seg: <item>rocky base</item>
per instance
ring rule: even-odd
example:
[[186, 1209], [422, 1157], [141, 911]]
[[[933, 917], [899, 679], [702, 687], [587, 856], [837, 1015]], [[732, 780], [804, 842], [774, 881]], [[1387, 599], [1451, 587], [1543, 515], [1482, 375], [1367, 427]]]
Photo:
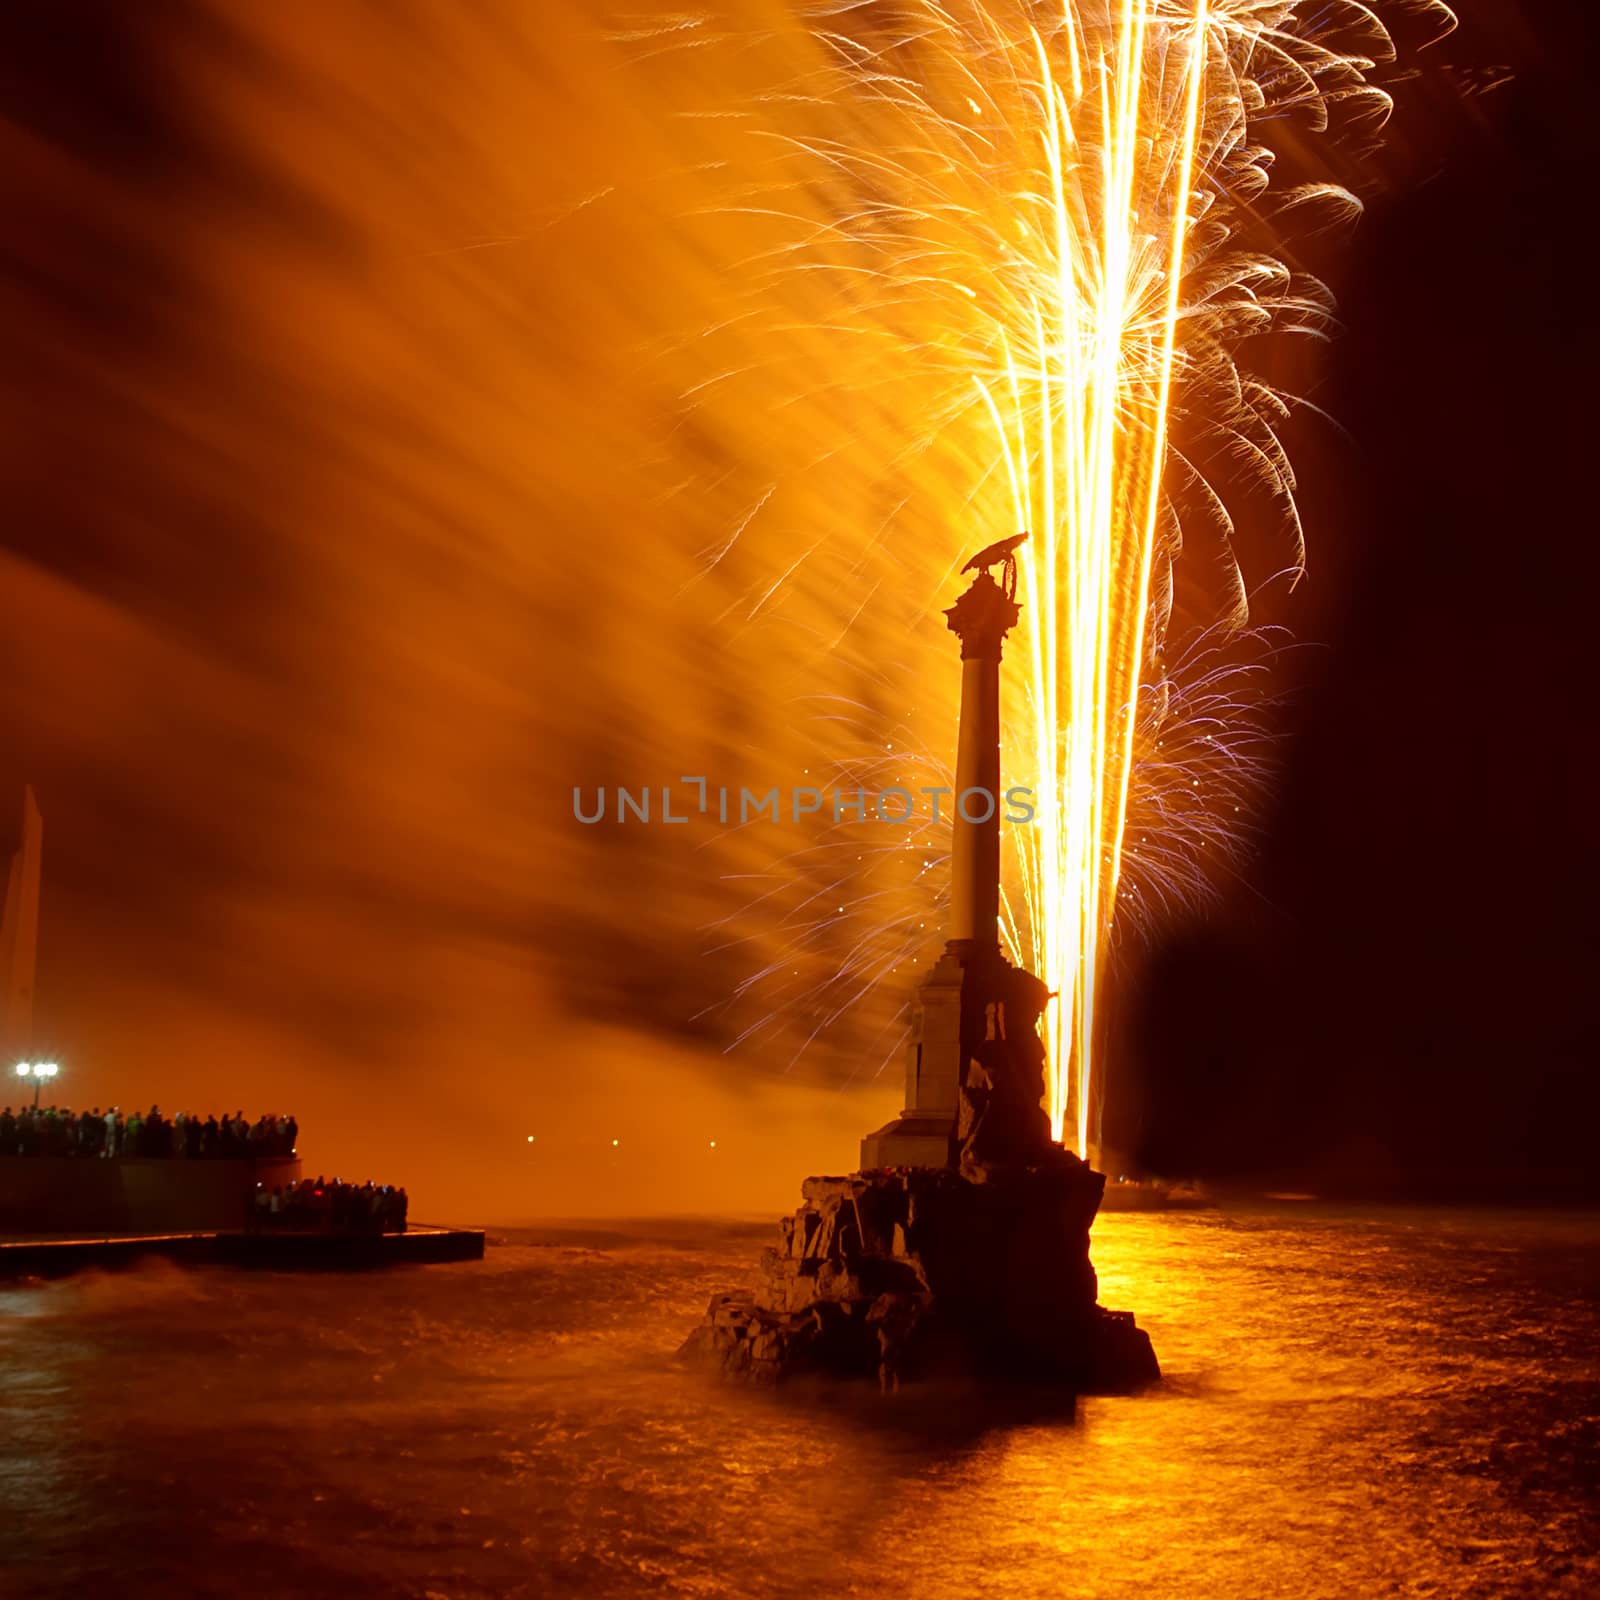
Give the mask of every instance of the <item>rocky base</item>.
[[980, 1170], [971, 1175], [939, 1168], [892, 1169], [804, 1180], [800, 1210], [780, 1223], [780, 1243], [763, 1250], [751, 1292], [717, 1296], [679, 1354], [729, 1376], [765, 1384], [806, 1372], [876, 1379], [887, 1390], [905, 1380], [938, 1376], [989, 1377], [1067, 1387], [1076, 1393], [1127, 1393], [1160, 1378], [1151, 1343], [1129, 1313], [1110, 1312], [1097, 1304], [1097, 1282], [1089, 1255], [1089, 1232], [1106, 1180], [1076, 1157], [1057, 1148], [1041, 1165]]

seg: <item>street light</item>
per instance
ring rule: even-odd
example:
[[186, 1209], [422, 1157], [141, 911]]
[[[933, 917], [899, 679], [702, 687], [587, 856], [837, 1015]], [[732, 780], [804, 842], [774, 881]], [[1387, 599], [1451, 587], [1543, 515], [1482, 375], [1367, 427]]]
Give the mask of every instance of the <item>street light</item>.
[[31, 1077], [35, 1082], [33, 1105], [37, 1108], [43, 1082], [54, 1078], [60, 1069], [55, 1061], [47, 1062], [18, 1062], [15, 1068], [16, 1076], [25, 1079]]

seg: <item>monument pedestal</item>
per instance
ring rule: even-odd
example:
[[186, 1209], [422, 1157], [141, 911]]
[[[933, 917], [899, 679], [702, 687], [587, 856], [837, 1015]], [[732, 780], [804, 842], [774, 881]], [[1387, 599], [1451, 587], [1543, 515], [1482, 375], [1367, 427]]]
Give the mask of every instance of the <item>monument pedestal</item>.
[[957, 1166], [969, 1176], [980, 1177], [994, 1164], [1029, 1165], [1049, 1160], [1056, 1149], [1041, 1102], [1045, 1091], [1045, 1058], [1036, 1027], [1048, 995], [1041, 981], [1007, 961], [996, 945], [954, 938], [916, 993], [905, 1065], [905, 1107], [900, 1116], [861, 1140], [861, 1170]]
[[945, 1167], [955, 1164], [962, 1056], [962, 1013], [965, 955], [953, 942], [917, 989], [905, 1062], [905, 1108], [900, 1116], [861, 1140], [861, 1166], [864, 1171], [882, 1168]]
[[955, 1133], [955, 1120], [953, 1116], [920, 1113], [909, 1110], [863, 1139], [861, 1145], [862, 1170], [885, 1168], [944, 1167], [951, 1165]]

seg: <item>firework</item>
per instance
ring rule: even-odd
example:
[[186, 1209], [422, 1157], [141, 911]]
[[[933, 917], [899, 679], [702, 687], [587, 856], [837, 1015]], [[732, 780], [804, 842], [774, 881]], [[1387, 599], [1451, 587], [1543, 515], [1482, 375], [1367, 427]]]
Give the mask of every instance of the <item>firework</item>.
[[[1292, 470], [1278, 437], [1292, 402], [1240, 367], [1239, 343], [1260, 334], [1327, 336], [1333, 311], [1324, 286], [1280, 259], [1283, 237], [1355, 211], [1354, 197], [1329, 183], [1274, 190], [1261, 125], [1285, 118], [1348, 142], [1372, 139], [1391, 105], [1368, 75], [1394, 55], [1380, 14], [1351, 0], [1058, 0], [1057, 5], [857, 1], [802, 9], [811, 49], [804, 71], [764, 99], [755, 131], [779, 150], [779, 181], [758, 180], [741, 210], [792, 224], [764, 256], [774, 278], [822, 274], [834, 296], [823, 330], [841, 346], [829, 403], [943, 494], [937, 567], [948, 575], [967, 549], [1019, 528], [1032, 534], [1022, 558], [1023, 634], [1008, 663], [1007, 774], [1037, 793], [1037, 826], [1012, 829], [1001, 941], [1056, 992], [1046, 1023], [1055, 1134], [1087, 1154], [1096, 1143], [1101, 1090], [1095, 1002], [1118, 917], [1150, 921], [1235, 848], [1263, 732], [1245, 686], [1259, 666], [1238, 667], [1216, 639], [1246, 630], [1249, 606], [1231, 546], [1230, 498], [1246, 479], [1279, 506], [1296, 568], [1303, 557]], [[1176, 559], [1183, 534], [1208, 540], [1232, 577], [1232, 602], [1170, 666]], [[905, 919], [888, 918], [883, 939], [857, 941], [829, 992], [835, 1004], [889, 969], [904, 977]], [[1454, 25], [1442, 4], [1418, 0], [1401, 8]], [[680, 18], [656, 40], [705, 30], [705, 19]], [[840, 879], [826, 889], [845, 915]]]

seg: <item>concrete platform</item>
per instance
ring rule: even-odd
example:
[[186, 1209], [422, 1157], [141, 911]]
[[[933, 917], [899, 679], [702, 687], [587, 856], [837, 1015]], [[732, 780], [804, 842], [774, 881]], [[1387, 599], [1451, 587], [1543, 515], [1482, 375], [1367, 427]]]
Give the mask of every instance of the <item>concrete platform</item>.
[[35, 1155], [0, 1157], [0, 1238], [51, 1233], [80, 1239], [237, 1230], [243, 1224], [257, 1188], [287, 1187], [303, 1176], [297, 1157], [148, 1158], [128, 1157], [112, 1159]]
[[485, 1238], [483, 1230], [411, 1227], [405, 1233], [371, 1234], [224, 1231], [129, 1234], [101, 1236], [39, 1235], [0, 1240], [0, 1279], [24, 1276], [56, 1277], [92, 1267], [104, 1269], [127, 1266], [145, 1258], [158, 1257], [186, 1264], [213, 1264], [282, 1270], [363, 1270], [380, 1267], [483, 1259]]

